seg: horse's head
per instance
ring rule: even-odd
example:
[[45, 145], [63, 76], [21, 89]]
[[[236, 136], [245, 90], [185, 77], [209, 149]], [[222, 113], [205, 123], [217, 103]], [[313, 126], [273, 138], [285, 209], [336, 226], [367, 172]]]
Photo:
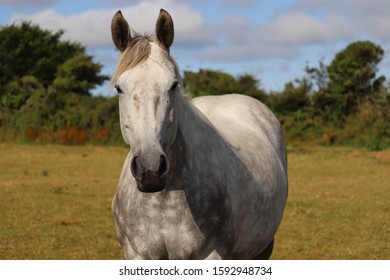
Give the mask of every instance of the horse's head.
[[137, 35], [132, 36], [129, 25], [119, 10], [112, 19], [111, 29], [113, 41], [116, 47], [121, 53], [121, 58], [117, 70], [114, 75], [113, 82], [119, 95], [119, 104], [121, 129], [124, 140], [132, 148], [131, 171], [137, 182], [138, 190], [145, 192], [155, 192], [163, 189], [169, 168], [169, 163], [167, 155], [167, 151], [176, 137], [177, 121], [175, 106], [175, 94], [177, 94], [180, 77], [175, 63], [169, 55], [169, 49], [172, 44], [174, 35], [173, 22], [171, 17], [166, 11], [161, 10], [155, 26], [156, 37], [153, 41], [150, 37]]

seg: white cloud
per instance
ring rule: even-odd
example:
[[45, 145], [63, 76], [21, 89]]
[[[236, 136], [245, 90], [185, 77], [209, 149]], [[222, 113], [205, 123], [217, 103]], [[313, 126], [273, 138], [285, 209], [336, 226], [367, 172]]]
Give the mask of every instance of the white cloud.
[[390, 14], [390, 1], [380, 0], [347, 0], [343, 1], [337, 0], [301, 0], [289, 7], [290, 11], [303, 12], [308, 13], [312, 15], [324, 13], [337, 15], [344, 22], [343, 26], [349, 26], [349, 30], [354, 30], [355, 35], [353, 39], [357, 40], [362, 39], [369, 39], [377, 41], [386, 42], [390, 42], [390, 19], [388, 15]]
[[91, 10], [83, 13], [66, 16], [52, 9], [46, 9], [30, 16], [26, 16], [22, 14], [16, 14], [11, 18], [11, 22], [24, 20], [28, 20], [38, 24], [43, 28], [55, 31], [61, 29], [65, 30], [64, 39], [80, 42], [91, 47], [107, 45], [110, 40], [110, 23], [113, 13], [109, 11], [103, 11]]
[[[287, 59], [298, 58], [304, 54], [304, 48], [310, 46], [333, 46], [359, 39], [374, 39], [386, 41], [390, 41], [390, 16], [390, 1], [378, 0], [348, 0], [344, 1], [334, 0], [304, 0], [298, 1], [274, 12], [274, 17], [265, 23], [253, 18], [240, 16], [231, 9], [233, 4], [242, 11], [259, 2], [251, 0], [242, 1], [236, 0], [221, 0], [215, 1], [220, 5], [230, 6], [222, 16], [213, 18], [205, 13], [204, 15], [192, 8], [191, 4], [199, 4], [206, 5], [209, 0], [193, 0], [189, 1], [171, 0], [148, 0], [144, 1], [132, 0], [113, 0], [116, 4], [125, 5], [121, 9], [130, 26], [136, 31], [142, 33], [154, 33], [154, 27], [160, 8], [166, 9], [173, 17], [175, 28], [175, 36], [174, 47], [184, 55], [195, 59], [207, 59], [212, 62], [231, 62], [250, 61], [256, 59], [261, 60], [273, 58]], [[98, 9], [67, 15], [52, 9], [45, 9], [30, 15], [18, 14], [12, 17], [11, 22], [18, 20], [30, 20], [52, 30], [65, 29], [64, 39], [78, 41], [90, 48], [96, 49], [107, 48], [114, 49], [111, 39], [110, 25], [112, 17], [118, 9]], [[33, 0], [34, 3], [52, 3], [56, 0]], [[16, 0], [21, 3], [28, 3], [24, 0]], [[12, 0], [0, 0], [8, 3]]]
[[227, 62], [250, 61], [262, 59], [278, 58], [289, 59], [296, 57], [301, 53], [298, 48], [283, 46], [269, 45], [263, 44], [259, 42], [254, 42], [250, 44], [225, 45], [217, 47], [201, 52], [201, 56], [204, 58], [210, 59], [214, 61]]
[[361, 0], [351, 0], [347, 3], [346, 7], [350, 12], [350, 21], [353, 26], [362, 33], [368, 37], [378, 41], [389, 42], [390, 40], [390, 20], [389, 16], [390, 12], [390, 1], [376, 0], [365, 1]]
[[[203, 17], [198, 13], [192, 10], [188, 5], [177, 3], [167, 0], [162, 0], [158, 1], [142, 1], [132, 6], [128, 6], [122, 9], [122, 12], [132, 29], [140, 33], [154, 33], [154, 27], [161, 7], [163, 7], [172, 15], [175, 25], [175, 44], [190, 45], [199, 45], [212, 42], [213, 38], [205, 29]], [[52, 9], [47, 9], [28, 16], [23, 14], [16, 14], [11, 18], [11, 22], [25, 20], [29, 20], [45, 28], [52, 30], [65, 29], [64, 39], [81, 42], [89, 47], [104, 47], [112, 45], [110, 28], [111, 20], [117, 9], [89, 10], [82, 13], [68, 15], [64, 15]]]
[[347, 1], [346, 6], [348, 9], [361, 15], [368, 16], [383, 16], [388, 17], [388, 16], [390, 12], [390, 1], [378, 0], [369, 0], [371, 1], [363, 0], [351, 0]]
[[268, 59], [272, 58], [287, 59], [298, 58], [302, 53], [302, 48], [313, 45], [334, 44], [353, 37], [353, 32], [348, 22], [340, 16], [336, 14], [329, 14], [320, 19], [302, 13], [294, 12], [286, 12], [278, 15], [273, 19], [267, 22], [256, 24], [248, 20], [241, 17], [225, 17], [218, 25], [219, 36], [217, 44], [210, 46], [210, 48], [201, 52], [201, 56], [216, 61], [249, 61], [255, 59]]
[[[342, 12], [344, 13], [346, 11], [342, 8], [345, 8], [345, 2], [347, 1], [333, 0], [300, 0], [288, 7], [288, 10], [298, 11], [301, 12], [307, 12], [311, 13], [316, 12], [326, 11], [327, 13]], [[368, 0], [364, 0], [362, 1], [366, 1]]]
[[288, 13], [277, 16], [275, 20], [264, 24], [259, 27], [258, 36], [262, 38], [265, 42], [272, 43], [294, 45], [307, 45], [316, 44], [331, 43], [350, 38], [353, 34], [353, 33], [348, 24], [343, 18], [337, 15], [327, 15], [323, 21], [316, 18], [300, 13]]
[[224, 37], [224, 44], [238, 44], [247, 43], [251, 41], [253, 36], [254, 31], [253, 29], [253, 25], [245, 19], [241, 17], [230, 16], [224, 18], [220, 24], [220, 28], [215, 31], [219, 34]]
[[38, 5], [40, 6], [52, 4], [58, 1], [56, 0], [0, 0], [0, 4], [4, 5], [15, 6], [34, 6]]
[[253, 6], [255, 1], [253, 0], [226, 0], [222, 2], [226, 2], [229, 5], [242, 8], [247, 8]]

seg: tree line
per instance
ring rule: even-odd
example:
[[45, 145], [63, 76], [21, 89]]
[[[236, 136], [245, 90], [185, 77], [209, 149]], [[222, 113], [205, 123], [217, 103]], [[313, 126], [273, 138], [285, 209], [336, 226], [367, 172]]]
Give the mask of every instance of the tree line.
[[[91, 96], [91, 90], [107, 81], [110, 77], [101, 74], [102, 65], [94, 61], [92, 56], [87, 55], [85, 47], [78, 43], [61, 40], [62, 30], [55, 32], [43, 29], [29, 22], [0, 27], [0, 141], [26, 141], [46, 143], [77, 144], [91, 143], [106, 144], [117, 144], [122, 143], [119, 125], [118, 97]], [[336, 55], [330, 64], [326, 65], [321, 61], [315, 67], [307, 65], [302, 78], [286, 83], [280, 92], [272, 91], [267, 93], [261, 86], [260, 81], [250, 74], [245, 74], [235, 77], [228, 73], [212, 70], [202, 69], [197, 72], [183, 71], [183, 85], [186, 91], [194, 97], [213, 94], [240, 93], [251, 96], [263, 102], [273, 110], [282, 123], [288, 143], [336, 144], [366, 146], [371, 149], [382, 149], [390, 146], [390, 84], [386, 82], [386, 77], [378, 74], [378, 66], [384, 55], [383, 48], [369, 41], [358, 41], [348, 45]]]

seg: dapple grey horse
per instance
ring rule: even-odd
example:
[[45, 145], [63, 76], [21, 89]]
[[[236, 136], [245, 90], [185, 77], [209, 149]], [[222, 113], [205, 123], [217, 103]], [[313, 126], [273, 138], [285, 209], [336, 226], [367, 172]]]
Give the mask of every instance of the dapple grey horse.
[[183, 94], [178, 67], [169, 52], [174, 36], [173, 20], [166, 11], [161, 10], [155, 26], [155, 37], [132, 34], [128, 23], [119, 10], [113, 18], [111, 27], [113, 42], [122, 55], [112, 81], [119, 95], [120, 125], [124, 141], [132, 147], [124, 163], [119, 183], [112, 205], [118, 237], [127, 259], [238, 259], [269, 258], [272, 252], [275, 235], [280, 224], [285, 206], [288, 190], [286, 149], [280, 123], [269, 109], [259, 101], [243, 95], [233, 94], [195, 98], [191, 101]]

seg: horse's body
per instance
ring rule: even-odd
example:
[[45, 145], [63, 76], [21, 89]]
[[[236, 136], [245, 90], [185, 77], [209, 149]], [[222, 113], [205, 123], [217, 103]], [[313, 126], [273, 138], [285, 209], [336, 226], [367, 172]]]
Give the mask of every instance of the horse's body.
[[[173, 24], [171, 42], [167, 30], [161, 33], [160, 24], [171, 20], [168, 14], [162, 11], [156, 25], [157, 43], [150, 41], [150, 52], [147, 57], [132, 68], [117, 74], [116, 87], [122, 92], [120, 96], [121, 128], [125, 140], [132, 148], [124, 164], [118, 188], [113, 201], [113, 209], [118, 237], [124, 249], [126, 259], [248, 259], [258, 257], [268, 257], [272, 251], [273, 239], [281, 220], [287, 196], [287, 167], [285, 146], [279, 122], [267, 107], [255, 99], [237, 94], [203, 97], [188, 101], [177, 85], [178, 71], [166, 52], [161, 53], [164, 48], [168, 50], [173, 38]], [[151, 83], [150, 89], [156, 93], [152, 94], [151, 101], [140, 101], [141, 94], [146, 95], [150, 91], [133, 87], [133, 83], [140, 87], [137, 76], [142, 72], [142, 78], [155, 77], [158, 70], [148, 71], [150, 65], [164, 65], [170, 63], [170, 77], [161, 76], [159, 81]], [[118, 14], [113, 19], [113, 37], [115, 45], [124, 53], [129, 44], [123, 44], [123, 16]], [[160, 120], [158, 125], [153, 124], [147, 113], [154, 112], [153, 120]]]

